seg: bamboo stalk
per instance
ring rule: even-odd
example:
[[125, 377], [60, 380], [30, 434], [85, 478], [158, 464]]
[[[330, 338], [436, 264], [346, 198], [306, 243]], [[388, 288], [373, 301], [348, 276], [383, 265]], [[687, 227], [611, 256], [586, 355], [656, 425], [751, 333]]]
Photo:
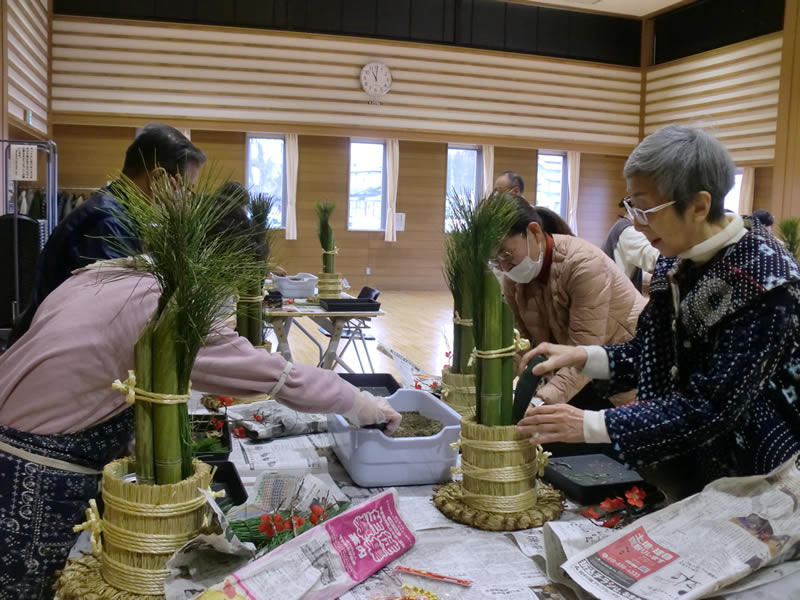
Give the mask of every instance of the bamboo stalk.
[[[182, 479], [181, 420], [178, 405], [154, 404], [153, 411], [154, 453], [156, 484], [161, 485], [176, 483]], [[152, 380], [154, 391], [163, 394], [179, 394], [177, 369], [176, 318], [176, 309], [174, 301], [169, 301], [153, 329], [153, 367]]]
[[[250, 339], [249, 332], [248, 303], [246, 302], [237, 302], [236, 311], [237, 320], [236, 321], [236, 329], [238, 334], [243, 337]], [[246, 296], [247, 291], [241, 292], [239, 293]]]
[[[487, 426], [497, 426], [503, 424], [502, 418], [503, 412], [502, 407], [503, 371], [501, 359], [478, 359], [477, 363], [481, 376], [480, 387], [478, 391], [480, 399], [480, 412], [478, 416], [481, 424]], [[492, 272], [486, 271], [484, 275], [483, 288], [483, 294], [482, 333], [480, 342], [477, 346], [479, 350], [488, 351], [501, 349], [503, 342], [502, 326], [503, 318], [503, 302], [498, 283]]]
[[[254, 346], [259, 346], [263, 344], [263, 306], [262, 302], [249, 302], [247, 308], [248, 325], [247, 323], [248, 338]], [[263, 287], [263, 281], [259, 279], [252, 282], [248, 289], [248, 295], [256, 297], [261, 295]]]
[[[501, 412], [502, 416], [502, 425], [510, 426], [515, 424], [513, 418], [513, 391], [514, 369], [514, 361], [513, 357], [505, 357], [498, 360], [502, 366]], [[502, 304], [502, 347], [505, 348], [513, 345], [514, 335], [514, 318], [509, 306], [504, 301]]]
[[[469, 365], [470, 358], [472, 351], [475, 346], [474, 332], [474, 328], [470, 326], [460, 326], [460, 336], [459, 361], [457, 365], [459, 373], [466, 374], [473, 372], [473, 367]], [[460, 315], [462, 319], [473, 319], [473, 307], [472, 294], [465, 290], [462, 295]], [[466, 282], [462, 281], [462, 287], [465, 287]]]
[[[135, 403], [135, 448], [137, 483], [151, 485], [155, 483], [153, 448], [153, 422], [152, 403], [138, 399]], [[151, 319], [142, 331], [135, 345], [135, 362], [136, 386], [146, 391], [152, 391], [152, 348], [153, 322]]]
[[330, 225], [330, 216], [335, 208], [335, 204], [329, 203], [319, 203], [315, 206], [318, 219], [318, 235], [322, 250], [330, 253], [323, 253], [322, 257], [323, 273], [335, 274], [335, 254], [332, 253], [335, 249], [335, 238], [333, 230]]

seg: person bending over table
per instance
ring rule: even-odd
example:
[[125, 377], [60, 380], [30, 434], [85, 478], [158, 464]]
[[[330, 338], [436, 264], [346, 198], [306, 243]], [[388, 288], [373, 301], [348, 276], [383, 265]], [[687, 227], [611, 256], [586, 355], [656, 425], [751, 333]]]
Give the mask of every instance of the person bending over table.
[[[114, 379], [126, 380], [128, 370], [134, 368], [134, 343], [156, 308], [161, 293], [154, 278], [145, 274], [121, 277], [121, 269], [101, 264], [78, 272], [49, 294], [36, 312], [30, 328], [10, 350], [0, 357], [0, 543], [5, 551], [0, 561], [0, 599], [52, 598], [56, 570], [61, 569], [77, 536], [71, 528], [81, 520], [89, 500], [97, 495], [100, 469], [112, 460], [126, 454], [133, 434], [133, 408], [121, 393], [110, 388]], [[302, 412], [340, 413], [357, 426], [388, 421], [388, 431], [394, 431], [402, 418], [383, 399], [358, 390], [331, 371], [286, 362], [280, 355], [257, 349], [230, 329], [220, 325], [208, 338], [195, 363], [191, 379], [196, 389], [215, 394], [248, 397], [272, 392], [279, 402]], [[241, 233], [253, 230], [243, 207], [237, 206], [220, 225], [219, 231]]]
[[[573, 235], [568, 225], [555, 213], [545, 208], [532, 206], [520, 196], [517, 200], [518, 218], [505, 238], [493, 263], [497, 275], [502, 277], [504, 296], [514, 315], [517, 329], [533, 343], [550, 342], [565, 344], [596, 344], [619, 343], [631, 339], [635, 330], [637, 317], [646, 303], [627, 276], [596, 246]], [[599, 409], [612, 406], [605, 391], [593, 385], [589, 379], [570, 369], [559, 369], [537, 392], [537, 397], [546, 404], [570, 403], [581, 408]], [[545, 448], [555, 454], [596, 452], [603, 449], [593, 446], [564, 448], [561, 444]], [[613, 405], [632, 401], [633, 395], [612, 397]]]
[[624, 171], [630, 196], [626, 201], [631, 219], [661, 253], [651, 284], [649, 302], [640, 317], [634, 339], [624, 344], [577, 346], [541, 344], [523, 357], [523, 363], [538, 354], [549, 358], [533, 370], [537, 375], [573, 367], [584, 375], [607, 380], [611, 393], [638, 387], [636, 403], [602, 411], [584, 411], [566, 404], [530, 408], [517, 427], [538, 442], [610, 442], [620, 458], [676, 499], [694, 493], [716, 478], [768, 473], [800, 451], [800, 406], [797, 399], [800, 376], [800, 267], [792, 255], [759, 222], [724, 212], [723, 198], [734, 183], [734, 162], [720, 142], [704, 131], [680, 126], [668, 126], [645, 138], [627, 160]]

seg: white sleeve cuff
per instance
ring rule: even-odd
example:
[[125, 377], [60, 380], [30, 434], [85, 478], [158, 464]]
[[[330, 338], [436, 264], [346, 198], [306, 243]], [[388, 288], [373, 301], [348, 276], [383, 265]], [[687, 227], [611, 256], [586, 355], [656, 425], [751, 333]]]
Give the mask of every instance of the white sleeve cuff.
[[579, 346], [587, 352], [587, 361], [580, 375], [594, 379], [604, 379], [606, 380], [610, 378], [610, 372], [608, 356], [605, 350], [600, 346], [592, 345], [594, 346]]
[[606, 427], [604, 415], [605, 410], [597, 411], [585, 410], [583, 413], [583, 429], [584, 441], [587, 443], [611, 443]]

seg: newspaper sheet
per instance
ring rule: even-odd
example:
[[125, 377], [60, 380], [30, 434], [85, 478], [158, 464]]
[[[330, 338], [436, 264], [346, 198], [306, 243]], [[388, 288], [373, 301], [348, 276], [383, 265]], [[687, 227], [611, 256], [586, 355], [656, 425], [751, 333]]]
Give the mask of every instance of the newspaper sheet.
[[795, 457], [768, 475], [721, 479], [711, 483], [700, 493], [644, 517], [573, 557], [562, 568], [585, 590], [601, 599], [691, 600], [719, 594], [725, 588], [764, 567], [770, 567], [800, 557], [800, 471]]
[[259, 439], [267, 439], [327, 431], [327, 416], [319, 413], [302, 413], [289, 408], [274, 400], [267, 400], [260, 402], [234, 406], [228, 409], [228, 417], [238, 426], [243, 426], [246, 430]]
[[[403, 583], [420, 586], [448, 600], [479, 600], [492, 599], [515, 600], [535, 600], [539, 597], [532, 588], [545, 586], [549, 583], [544, 573], [532, 560], [520, 553], [512, 539], [496, 532], [487, 532], [452, 523], [452, 528], [421, 531], [417, 532], [418, 543], [406, 554], [344, 596], [340, 600], [372, 600], [377, 597], [399, 595]], [[397, 572], [392, 569], [398, 565], [435, 572], [449, 576], [471, 580], [474, 584], [469, 588]]]
[[283, 600], [334, 600], [409, 550], [415, 544], [415, 536], [397, 509], [395, 490], [387, 490], [369, 501], [352, 508], [322, 524], [311, 529], [237, 571], [202, 594], [198, 598], [209, 600], [220, 597], [220, 591], [228, 598], [242, 597], [252, 600], [272, 600], [279, 596]]
[[257, 441], [244, 438], [234, 438], [230, 458], [242, 476], [247, 476], [248, 472], [301, 473], [327, 473], [328, 461], [327, 457], [332, 454], [328, 433], [322, 433], [263, 441]]

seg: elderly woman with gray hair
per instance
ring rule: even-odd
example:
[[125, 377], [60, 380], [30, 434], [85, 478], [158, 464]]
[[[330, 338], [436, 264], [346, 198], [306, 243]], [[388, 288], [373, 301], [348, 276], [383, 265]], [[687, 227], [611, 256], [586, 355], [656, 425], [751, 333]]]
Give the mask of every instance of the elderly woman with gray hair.
[[524, 363], [537, 354], [548, 358], [533, 371], [540, 375], [570, 366], [593, 378], [608, 380], [609, 394], [639, 388], [635, 403], [602, 411], [583, 411], [568, 404], [531, 407], [517, 428], [533, 435], [536, 442], [610, 442], [621, 459], [655, 481], [674, 499], [693, 493], [715, 478], [767, 473], [800, 451], [800, 265], [758, 221], [724, 212], [723, 198], [734, 183], [734, 164], [722, 144], [703, 130], [674, 125], [663, 128], [644, 139], [627, 160], [624, 171], [630, 196], [624, 201], [633, 223], [661, 253], [650, 287], [650, 301], [641, 314], [634, 339], [624, 344], [600, 346], [565, 346], [542, 343], [524, 357]]

